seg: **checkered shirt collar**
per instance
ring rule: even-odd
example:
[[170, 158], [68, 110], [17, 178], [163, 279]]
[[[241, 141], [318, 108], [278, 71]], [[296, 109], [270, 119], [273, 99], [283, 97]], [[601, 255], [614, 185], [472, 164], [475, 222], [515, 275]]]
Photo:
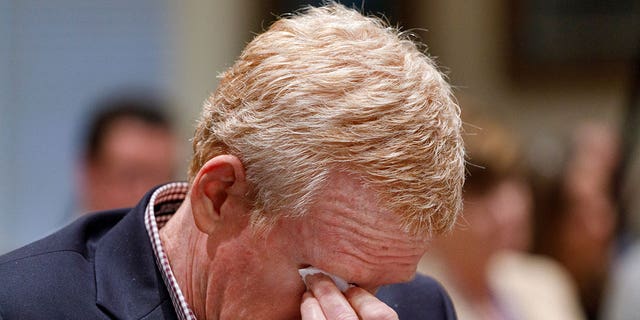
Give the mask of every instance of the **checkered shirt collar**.
[[155, 258], [165, 284], [170, 294], [171, 300], [179, 320], [195, 320], [196, 318], [185, 299], [183, 294], [172, 271], [168, 258], [163, 248], [160, 238], [159, 231], [171, 218], [186, 197], [188, 190], [188, 184], [185, 182], [177, 182], [164, 185], [159, 188], [153, 193], [145, 211], [145, 226], [149, 235]]

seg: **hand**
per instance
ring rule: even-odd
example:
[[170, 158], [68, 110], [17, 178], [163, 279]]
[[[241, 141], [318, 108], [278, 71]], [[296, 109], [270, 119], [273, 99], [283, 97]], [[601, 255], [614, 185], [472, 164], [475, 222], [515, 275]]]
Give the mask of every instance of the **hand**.
[[347, 290], [343, 295], [330, 278], [322, 274], [315, 274], [307, 276], [306, 280], [309, 290], [304, 293], [300, 309], [303, 320], [330, 320], [334, 319], [345, 320], [399, 320], [395, 311], [366, 290], [358, 287], [353, 287]]

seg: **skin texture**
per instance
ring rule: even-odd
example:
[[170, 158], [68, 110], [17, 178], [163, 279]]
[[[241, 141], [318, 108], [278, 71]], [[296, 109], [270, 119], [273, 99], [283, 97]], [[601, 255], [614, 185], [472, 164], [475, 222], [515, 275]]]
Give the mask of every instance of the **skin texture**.
[[[327, 185], [318, 192], [317, 200], [302, 218], [280, 218], [267, 232], [254, 232], [249, 223], [250, 199], [246, 198], [248, 189], [242, 164], [238, 158], [223, 154], [208, 161], [194, 179], [189, 195], [176, 214], [160, 232], [162, 241], [179, 284], [191, 308], [201, 319], [300, 319], [302, 310], [305, 319], [319, 319], [320, 310], [328, 320], [343, 315], [356, 315], [372, 319], [397, 319], [393, 311], [372, 295], [380, 285], [410, 280], [413, 276], [418, 262], [426, 247], [426, 239], [402, 232], [400, 218], [378, 205], [376, 192], [365, 187], [357, 176], [333, 171]], [[307, 290], [297, 270], [311, 265], [344, 278], [347, 282], [356, 284], [361, 288], [352, 288], [343, 295], [327, 276], [313, 276]]]
[[86, 162], [82, 178], [80, 194], [82, 198], [83, 211], [88, 212], [133, 206], [150, 188], [173, 179], [176, 166], [176, 142], [171, 132], [163, 128], [147, 124], [139, 120], [123, 118], [112, 124], [105, 135], [103, 145], [96, 159]]

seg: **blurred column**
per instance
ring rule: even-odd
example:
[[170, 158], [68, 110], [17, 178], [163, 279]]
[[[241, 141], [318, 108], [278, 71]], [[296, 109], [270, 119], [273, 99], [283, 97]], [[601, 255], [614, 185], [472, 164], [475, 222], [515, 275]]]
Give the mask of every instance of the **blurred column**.
[[[194, 0], [192, 1], [171, 1], [170, 9], [172, 13], [172, 44], [171, 57], [168, 65], [169, 71], [172, 76], [171, 95], [177, 99], [175, 114], [179, 121], [180, 134], [183, 141], [188, 141], [193, 135], [194, 123], [200, 113], [203, 101], [214, 91], [218, 83], [217, 75], [232, 65], [235, 59], [254, 32], [260, 30], [248, 30], [255, 18], [258, 4], [247, 0]], [[191, 153], [190, 143], [184, 145], [185, 159], [190, 157]], [[187, 163], [185, 160], [182, 172], [186, 172]]]

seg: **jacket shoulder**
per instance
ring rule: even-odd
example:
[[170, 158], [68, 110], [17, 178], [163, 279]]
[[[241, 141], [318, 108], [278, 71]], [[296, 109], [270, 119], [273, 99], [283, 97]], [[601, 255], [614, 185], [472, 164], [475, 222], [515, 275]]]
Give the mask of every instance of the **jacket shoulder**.
[[113, 225], [117, 224], [128, 211], [125, 208], [120, 210], [106, 211], [88, 215], [80, 218], [67, 226], [48, 236], [1, 256], [0, 257], [0, 267], [6, 264], [19, 260], [53, 253], [66, 251], [78, 253], [86, 258], [90, 259], [94, 251], [95, 244]]
[[432, 278], [421, 274], [416, 274], [415, 278], [409, 282], [390, 285], [380, 288], [376, 296], [390, 306], [398, 313], [400, 319], [444, 319], [448, 320], [457, 319], [451, 299], [442, 285]]
[[101, 318], [89, 311], [78, 306], [95, 305], [95, 297], [96, 293], [93, 260], [95, 245], [102, 235], [122, 218], [124, 211], [114, 211], [83, 217], [70, 225], [51, 235], [0, 257], [0, 282], [2, 286], [0, 293], [0, 318], [11, 319], [34, 319], [47, 313], [49, 319], [62, 319], [72, 314], [76, 317]]

